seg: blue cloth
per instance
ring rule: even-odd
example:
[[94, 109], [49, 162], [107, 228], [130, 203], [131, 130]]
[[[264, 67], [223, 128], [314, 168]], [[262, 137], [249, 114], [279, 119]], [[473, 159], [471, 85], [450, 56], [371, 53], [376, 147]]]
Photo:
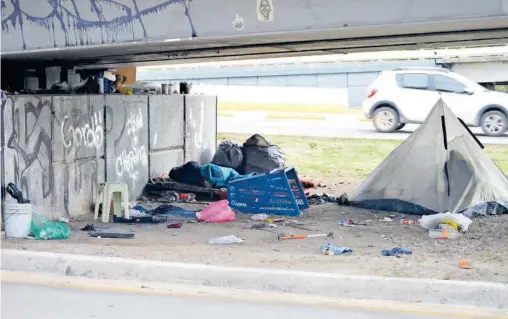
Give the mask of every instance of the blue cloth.
[[182, 217], [192, 218], [196, 218], [196, 213], [195, 211], [187, 210], [181, 207], [175, 205], [169, 204], [163, 204], [158, 207], [146, 212], [152, 215], [168, 215]]
[[137, 205], [131, 208], [140, 212], [145, 212], [147, 211], [144, 207], [140, 205]]
[[112, 81], [106, 78], [104, 78], [104, 93], [115, 93], [116, 91], [116, 86], [115, 81]]
[[327, 243], [329, 244], [322, 245], [320, 248], [321, 253], [324, 255], [341, 255], [349, 253], [351, 253], [354, 251], [350, 248], [344, 247], [338, 247], [331, 245], [333, 244]]
[[226, 187], [227, 183], [230, 181], [241, 178], [253, 176], [256, 174], [252, 173], [247, 175], [240, 175], [238, 172], [231, 168], [222, 167], [214, 164], [207, 164], [200, 167], [201, 176], [214, 187], [219, 188]]
[[407, 249], [399, 248], [398, 247], [390, 250], [382, 250], [381, 253], [384, 256], [390, 256], [407, 255], [412, 255], [412, 251]]

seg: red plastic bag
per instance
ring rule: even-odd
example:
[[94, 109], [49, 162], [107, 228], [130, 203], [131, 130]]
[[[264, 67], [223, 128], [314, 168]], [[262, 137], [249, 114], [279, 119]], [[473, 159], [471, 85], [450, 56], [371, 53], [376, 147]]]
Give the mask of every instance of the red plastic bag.
[[233, 221], [235, 220], [235, 214], [233, 210], [229, 206], [228, 200], [222, 200], [211, 204], [200, 212], [196, 213], [198, 220], [204, 222], [219, 223]]

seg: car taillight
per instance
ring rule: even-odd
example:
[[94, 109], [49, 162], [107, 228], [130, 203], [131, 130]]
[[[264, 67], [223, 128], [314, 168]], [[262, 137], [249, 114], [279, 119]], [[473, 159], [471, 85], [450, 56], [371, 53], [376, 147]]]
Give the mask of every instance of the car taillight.
[[375, 89], [371, 89], [368, 93], [367, 98], [370, 98], [374, 96], [377, 92], [377, 90]]

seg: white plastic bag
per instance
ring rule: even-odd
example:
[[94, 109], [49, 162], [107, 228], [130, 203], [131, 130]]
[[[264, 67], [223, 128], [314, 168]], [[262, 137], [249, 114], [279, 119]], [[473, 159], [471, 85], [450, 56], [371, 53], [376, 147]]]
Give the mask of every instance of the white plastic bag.
[[432, 229], [436, 229], [439, 225], [446, 221], [451, 221], [455, 223], [459, 226], [462, 231], [467, 231], [469, 226], [472, 222], [471, 219], [461, 214], [453, 214], [448, 212], [446, 213], [440, 213], [432, 215], [423, 216], [419, 221], [422, 227], [428, 230]]
[[243, 240], [240, 238], [234, 235], [229, 235], [227, 236], [211, 238], [209, 241], [209, 244], [238, 244], [243, 243]]
[[251, 220], [258, 221], [263, 221], [268, 218], [268, 215], [266, 214], [255, 214], [251, 216]]

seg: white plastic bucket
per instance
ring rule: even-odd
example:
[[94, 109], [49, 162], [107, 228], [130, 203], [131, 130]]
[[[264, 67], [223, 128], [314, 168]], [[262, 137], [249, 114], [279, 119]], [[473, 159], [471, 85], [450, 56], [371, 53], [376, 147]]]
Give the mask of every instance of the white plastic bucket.
[[27, 237], [30, 233], [32, 218], [33, 207], [32, 204], [20, 204], [16, 202], [8, 202], [5, 204], [4, 215], [4, 224], [6, 236], [12, 238], [23, 238]]

